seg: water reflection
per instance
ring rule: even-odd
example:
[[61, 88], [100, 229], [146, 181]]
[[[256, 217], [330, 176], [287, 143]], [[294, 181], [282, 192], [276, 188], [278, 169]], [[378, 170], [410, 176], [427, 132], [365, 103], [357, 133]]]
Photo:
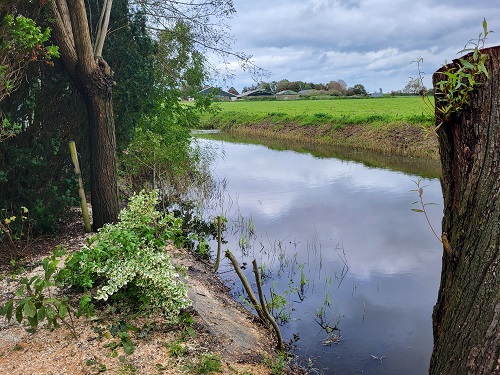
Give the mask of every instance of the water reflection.
[[[290, 339], [298, 333], [297, 351], [300, 356], [315, 358], [315, 366], [327, 373], [421, 374], [426, 372], [432, 345], [431, 312], [436, 299], [439, 281], [441, 248], [421, 215], [411, 212], [412, 204], [418, 197], [412, 191], [419, 176], [368, 167], [360, 163], [330, 158], [320, 158], [291, 151], [276, 151], [262, 146], [207, 140], [200, 140], [223, 148], [225, 156], [214, 165], [214, 174], [228, 180], [227, 193], [237, 202], [227, 216], [230, 221], [242, 216], [251, 219], [256, 235], [246, 238], [248, 254], [239, 253], [240, 260], [249, 264], [253, 258], [266, 267], [271, 275], [266, 287], [277, 293], [288, 293], [292, 312], [291, 320], [283, 327], [284, 337]], [[425, 187], [424, 200], [439, 204], [428, 209], [431, 221], [439, 230], [442, 210], [442, 198], [439, 183], [435, 178], [422, 182]], [[319, 311], [331, 328], [338, 322], [342, 335], [339, 343], [324, 346], [327, 333], [318, 323]], [[227, 245], [237, 255], [241, 234], [235, 233]], [[289, 271], [282, 271], [284, 261]], [[299, 294], [301, 284], [304, 299]]]
[[328, 144], [303, 142], [275, 139], [261, 139], [257, 137], [245, 136], [247, 137], [236, 137], [218, 130], [203, 130], [196, 133], [198, 137], [205, 137], [223, 141], [249, 144], [264, 145], [271, 149], [276, 151], [291, 150], [301, 153], [307, 153], [319, 158], [335, 158], [341, 160], [357, 161], [368, 167], [386, 168], [407, 173], [417, 174], [423, 177], [436, 178], [440, 176], [441, 170], [439, 161], [430, 159], [416, 158], [403, 158], [399, 156], [394, 156], [386, 154], [375, 153], [365, 150], [354, 149], [350, 147], [334, 146]]

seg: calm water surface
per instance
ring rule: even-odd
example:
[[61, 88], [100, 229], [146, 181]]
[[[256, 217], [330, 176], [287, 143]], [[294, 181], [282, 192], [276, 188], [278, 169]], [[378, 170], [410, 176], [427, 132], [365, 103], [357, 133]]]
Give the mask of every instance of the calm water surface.
[[[266, 275], [265, 290], [286, 296], [288, 303], [281, 313], [290, 320], [282, 325], [284, 339], [295, 342], [295, 353], [306, 361], [309, 357], [319, 374], [427, 374], [432, 344], [432, 308], [436, 300], [439, 284], [442, 248], [427, 225], [423, 215], [411, 211], [419, 195], [412, 191], [419, 176], [384, 169], [367, 167], [360, 163], [330, 158], [320, 158], [292, 151], [275, 151], [264, 146], [200, 139], [201, 144], [216, 147], [222, 156], [212, 165], [215, 178], [227, 180], [227, 197], [223, 203], [223, 211], [228, 220], [227, 243], [222, 249], [229, 248], [241, 262], [247, 264], [246, 275], [252, 280], [251, 263], [255, 257]], [[436, 230], [440, 229], [442, 210], [442, 195], [438, 179], [424, 179], [424, 201], [437, 204], [428, 207], [430, 219]], [[237, 297], [242, 294], [241, 284], [225, 258], [219, 271]]]

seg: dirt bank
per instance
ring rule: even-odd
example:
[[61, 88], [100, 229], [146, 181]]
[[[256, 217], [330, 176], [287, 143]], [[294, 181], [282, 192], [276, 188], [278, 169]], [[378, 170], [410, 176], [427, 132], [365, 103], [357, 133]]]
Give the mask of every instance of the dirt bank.
[[362, 150], [368, 150], [389, 155], [439, 160], [438, 141], [435, 133], [428, 133], [419, 125], [409, 124], [365, 125], [347, 125], [336, 128], [330, 125], [304, 125], [293, 123], [286, 123], [280, 124], [265, 122], [257, 124], [237, 124], [223, 129], [224, 131], [237, 136], [252, 136], [257, 138], [286, 139], [293, 141], [306, 141], [323, 143], [338, 146], [350, 147]]
[[[271, 370], [264, 363], [264, 358], [276, 357], [272, 333], [259, 324], [253, 315], [232, 299], [226, 286], [218, 279], [209, 266], [199, 261], [186, 251], [170, 248], [174, 261], [188, 268], [185, 279], [193, 306], [189, 312], [193, 319], [190, 329], [166, 324], [160, 316], [133, 319], [131, 322], [138, 330], [127, 330], [135, 347], [134, 353], [126, 355], [122, 347], [112, 348], [119, 340], [112, 332], [112, 325], [126, 317], [117, 315], [110, 311], [103, 313], [102, 318], [91, 321], [81, 320], [76, 323], [79, 338], [73, 338], [67, 328], [51, 330], [42, 327], [31, 333], [12, 319], [11, 323], [0, 317], [0, 374], [95, 374], [101, 372], [113, 374], [163, 374], [208, 373], [201, 367], [207, 358], [219, 358], [222, 366], [220, 371], [225, 374], [269, 374]], [[84, 234], [80, 223], [74, 222], [60, 235], [36, 239], [31, 246], [13, 249], [8, 246], [0, 247], [0, 305], [10, 298], [17, 285], [15, 278], [24, 275], [41, 274], [40, 261], [60, 243], [71, 252], [80, 249], [84, 244], [88, 235]], [[13, 267], [9, 262], [14, 252], [18, 259]]]

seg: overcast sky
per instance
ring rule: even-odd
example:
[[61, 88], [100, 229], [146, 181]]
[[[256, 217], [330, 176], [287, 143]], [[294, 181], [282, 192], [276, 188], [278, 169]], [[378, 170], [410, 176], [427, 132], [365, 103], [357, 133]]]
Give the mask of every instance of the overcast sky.
[[[402, 89], [411, 77], [416, 77], [418, 73], [416, 64], [412, 62], [422, 57], [426, 86], [430, 86], [432, 73], [441, 67], [444, 62], [452, 60], [470, 39], [476, 39], [482, 31], [483, 16], [488, 22], [488, 29], [498, 32], [489, 35], [486, 46], [500, 45], [500, 0], [233, 0], [238, 14], [229, 22], [236, 41], [233, 49], [252, 55], [256, 64], [272, 72], [272, 76], [263, 80], [268, 81], [284, 79], [318, 83], [327, 83], [332, 80], [344, 79], [349, 87], [362, 83], [368, 92], [378, 92], [381, 87], [386, 92]], [[248, 73], [236, 69], [236, 75], [231, 84], [241, 93], [243, 86], [251, 86], [255, 83]]]

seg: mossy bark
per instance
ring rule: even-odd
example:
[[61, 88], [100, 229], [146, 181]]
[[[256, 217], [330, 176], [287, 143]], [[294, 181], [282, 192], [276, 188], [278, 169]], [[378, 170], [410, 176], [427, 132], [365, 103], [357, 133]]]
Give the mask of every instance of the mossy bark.
[[[441, 183], [444, 199], [444, 214], [442, 226], [451, 247], [451, 254], [443, 250], [441, 283], [437, 301], [433, 313], [434, 346], [430, 366], [430, 374], [499, 374], [500, 334], [499, 330], [500, 308], [500, 153], [500, 47], [482, 50], [488, 56], [486, 64], [490, 77], [483, 76], [471, 94], [468, 106], [444, 121], [438, 130], [442, 175]], [[434, 88], [444, 76], [441, 71], [459, 63], [455, 61], [434, 74], [433, 79]], [[441, 105], [437, 100], [436, 107]]]

